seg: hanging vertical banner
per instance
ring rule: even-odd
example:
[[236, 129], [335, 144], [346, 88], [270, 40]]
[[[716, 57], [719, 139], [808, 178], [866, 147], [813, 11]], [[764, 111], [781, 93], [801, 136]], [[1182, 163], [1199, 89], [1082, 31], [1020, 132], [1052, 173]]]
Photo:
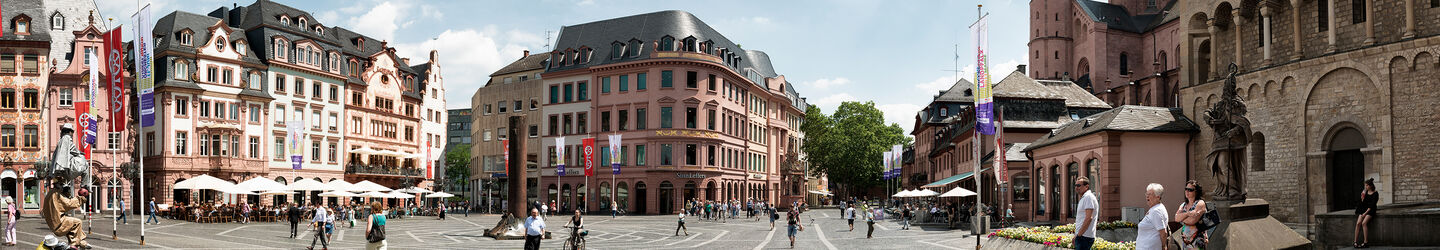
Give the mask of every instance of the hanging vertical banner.
[[996, 114], [996, 128], [997, 130], [995, 138], [996, 146], [996, 156], [994, 162], [995, 175], [997, 183], [1001, 183], [1006, 180], [1007, 168], [1006, 152], [1008, 151], [1005, 146], [1004, 139], [1003, 116], [1003, 108], [998, 112]]
[[582, 140], [582, 148], [583, 160], [584, 176], [594, 176], [594, 169], [595, 145], [594, 138], [586, 138]]
[[133, 44], [136, 85], [138, 89], [140, 106], [140, 127], [148, 127], [154, 125], [154, 118], [155, 112], [153, 99], [154, 83], [151, 46], [152, 44], [151, 26], [149, 5], [146, 5], [137, 12], [132, 18], [132, 25], [135, 29], [135, 38]]
[[123, 63], [124, 55], [122, 43], [122, 30], [118, 27], [104, 35], [105, 59], [108, 78], [108, 100], [110, 132], [121, 132], [125, 130], [127, 109], [123, 95], [124, 91], [123, 73], [124, 61]]
[[564, 137], [557, 137], [555, 141], [555, 148], [557, 162], [556, 167], [557, 175], [561, 176], [565, 176], [565, 169], [564, 144]]
[[622, 137], [622, 135], [617, 134], [613, 135], [609, 135], [609, 140], [608, 140], [610, 149], [609, 152], [610, 163], [612, 167], [612, 174], [616, 175], [620, 174], [620, 169], [621, 161], [619, 155], [621, 150], [620, 148]]
[[883, 152], [883, 159], [882, 161], [884, 169], [883, 174], [882, 173], [883, 179], [887, 180], [891, 178], [892, 171], [891, 170], [891, 163], [890, 159], [892, 154], [891, 152]]
[[981, 17], [975, 24], [971, 26], [972, 36], [977, 51], [975, 76], [976, 92], [974, 96], [977, 108], [976, 113], [976, 128], [981, 134], [988, 135], [994, 135], [992, 104], [993, 100], [988, 69], [988, 60], [987, 56], [988, 48], [988, 26], [986, 17]]
[[433, 141], [427, 139], [426, 150], [426, 155], [425, 153], [426, 159], [426, 179], [434, 179], [433, 162], [431, 159], [431, 155], [433, 146]]
[[502, 172], [508, 173], [509, 169], [509, 165], [510, 149], [508, 139], [506, 140], [500, 140], [502, 145], [503, 145], [504, 150], [503, 155], [503, 161], [502, 166], [504, 166]]
[[298, 118], [296, 118], [297, 120], [287, 122], [287, 146], [291, 161], [293, 170], [298, 170], [302, 169], [302, 165], [304, 158], [304, 153], [301, 145], [304, 129], [304, 122]]
[[88, 112], [90, 101], [78, 101], [73, 103], [75, 108], [76, 116], [77, 117], [75, 126], [74, 137], [79, 148], [84, 155], [86, 159], [90, 159], [92, 144], [88, 138], [87, 134], [89, 134], [89, 127], [93, 126], [92, 115]]
[[894, 166], [895, 170], [895, 176], [898, 178], [903, 176], [903, 153], [904, 155], [903, 145], [897, 144], [892, 146], [893, 157], [892, 161], [893, 161], [892, 165]]

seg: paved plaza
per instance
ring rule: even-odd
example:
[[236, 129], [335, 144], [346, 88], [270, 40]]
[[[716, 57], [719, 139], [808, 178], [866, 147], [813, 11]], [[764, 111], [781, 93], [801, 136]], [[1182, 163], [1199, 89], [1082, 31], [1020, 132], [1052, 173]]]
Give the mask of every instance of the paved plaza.
[[[588, 246], [594, 249], [783, 249], [789, 248], [782, 217], [772, 231], [767, 220], [740, 219], [723, 222], [699, 221], [692, 217], [686, 217], [690, 235], [675, 236], [675, 216], [658, 216], [623, 216], [612, 220], [609, 216], [587, 216]], [[894, 221], [879, 222], [873, 239], [865, 239], [863, 221], [857, 221], [856, 230], [851, 232], [837, 209], [811, 210], [804, 214], [806, 229], [797, 236], [795, 249], [973, 249], [976, 238], [961, 230], [948, 230], [938, 226], [915, 226], [908, 230], [900, 230], [900, 225]], [[303, 249], [310, 244], [312, 232], [306, 232], [298, 239], [288, 239], [288, 222], [202, 224], [164, 219], [161, 225], [147, 225], [146, 249]], [[437, 220], [433, 217], [410, 217], [390, 220], [387, 233], [390, 249], [521, 249], [523, 240], [497, 240], [484, 236], [482, 231], [495, 225], [500, 216], [472, 214], [468, 217], [458, 214], [447, 220]], [[108, 220], [95, 219], [94, 232], [88, 240], [97, 249], [132, 249], [143, 248], [138, 244], [140, 216], [132, 216], [129, 225], [121, 225], [120, 240], [111, 240], [112, 225]], [[21, 219], [17, 228], [20, 245], [0, 249], [33, 249], [46, 232], [42, 219], [31, 216]], [[356, 228], [337, 227], [331, 249], [363, 249], [363, 222], [357, 222]], [[570, 216], [552, 216], [548, 223], [556, 238], [542, 241], [542, 249], [560, 249], [564, 238], [569, 236], [560, 227]]]

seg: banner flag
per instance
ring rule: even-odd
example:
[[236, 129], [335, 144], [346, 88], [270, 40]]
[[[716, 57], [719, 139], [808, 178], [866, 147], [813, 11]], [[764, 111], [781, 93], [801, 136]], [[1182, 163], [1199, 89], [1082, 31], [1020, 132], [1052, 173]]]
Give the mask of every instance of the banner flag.
[[139, 94], [140, 114], [140, 127], [149, 127], [154, 125], [155, 107], [153, 99], [154, 86], [152, 45], [153, 36], [151, 35], [153, 23], [150, 19], [150, 5], [146, 5], [132, 16], [132, 25], [135, 29], [134, 50], [135, 79]]
[[106, 50], [104, 53], [107, 71], [109, 119], [110, 129], [111, 132], [123, 132], [126, 127], [127, 106], [125, 104], [123, 76], [124, 57], [121, 28], [117, 27], [104, 35], [104, 46]]
[[594, 167], [595, 147], [594, 138], [583, 138], [582, 141], [582, 147], [583, 161], [584, 176], [590, 177], [594, 175]]
[[557, 175], [561, 176], [565, 176], [565, 171], [564, 142], [564, 137], [557, 137], [555, 141], [557, 165]]
[[620, 174], [620, 170], [621, 162], [619, 155], [621, 145], [622, 135], [616, 134], [614, 135], [609, 135], [609, 141], [608, 139], [610, 150], [609, 149], [610, 157], [610, 163], [612, 167], [612, 174], [616, 175]]
[[300, 143], [303, 138], [304, 126], [303, 120], [296, 120], [287, 122], [287, 150], [290, 156], [293, 170], [298, 170], [302, 169], [302, 165], [304, 158], [304, 153]]
[[976, 92], [974, 96], [977, 107], [976, 114], [977, 129], [981, 134], [988, 135], [994, 135], [993, 114], [993, 99], [989, 74], [987, 53], [988, 47], [988, 23], [986, 17], [981, 17], [971, 28], [972, 36], [977, 52], [975, 76]]
[[89, 136], [94, 134], [90, 132], [90, 127], [93, 127], [94, 121], [92, 114], [88, 112], [90, 101], [76, 101], [74, 105], [77, 119], [74, 133], [74, 137], [80, 150], [84, 155], [86, 159], [90, 159], [92, 149], [93, 141]]

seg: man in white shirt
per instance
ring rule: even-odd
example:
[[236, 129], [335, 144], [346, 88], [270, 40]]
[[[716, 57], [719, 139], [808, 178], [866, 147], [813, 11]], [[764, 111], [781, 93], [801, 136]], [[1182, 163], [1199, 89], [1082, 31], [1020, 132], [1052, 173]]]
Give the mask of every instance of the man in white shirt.
[[529, 250], [538, 250], [546, 227], [544, 220], [540, 217], [540, 213], [538, 209], [532, 209], [530, 213], [530, 217], [527, 217], [524, 222], [524, 227], [526, 228], [526, 232], [524, 249]]
[[1141, 221], [1137, 226], [1137, 237], [1135, 241], [1136, 250], [1167, 250], [1170, 244], [1167, 244], [1165, 239], [1169, 238], [1168, 231], [1169, 214], [1165, 207], [1161, 202], [1161, 196], [1164, 190], [1162, 185], [1155, 183], [1151, 183], [1146, 188], [1145, 192], [1147, 204], [1150, 207]]
[[851, 203], [845, 211], [844, 216], [848, 223], [850, 228], [850, 231], [853, 231], [854, 225], [855, 213], [855, 209], [853, 205]]
[[1074, 249], [1079, 250], [1090, 250], [1094, 243], [1097, 218], [1098, 204], [1096, 197], [1090, 190], [1090, 180], [1083, 176], [1077, 178], [1074, 185], [1074, 191], [1083, 195], [1077, 203], [1075, 223], [1075, 228]]
[[328, 238], [325, 234], [325, 228], [324, 226], [329, 219], [326, 209], [316, 203], [314, 206], [314, 215], [312, 222], [316, 231], [311, 244], [308, 248], [313, 250], [314, 243], [318, 240], [321, 244], [323, 249], [328, 249]]

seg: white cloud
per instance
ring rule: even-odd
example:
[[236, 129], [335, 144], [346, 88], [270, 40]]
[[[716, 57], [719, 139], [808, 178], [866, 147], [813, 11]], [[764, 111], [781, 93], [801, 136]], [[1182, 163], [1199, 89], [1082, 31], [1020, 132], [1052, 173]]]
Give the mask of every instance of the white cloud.
[[893, 104], [877, 104], [876, 108], [883, 112], [885, 119], [885, 123], [887, 126], [891, 124], [897, 124], [908, 133], [913, 126], [915, 114], [922, 109], [923, 106], [914, 104], [904, 103], [897, 103]]
[[948, 75], [946, 76], [942, 76], [930, 81], [913, 85], [914, 88], [922, 90], [924, 94], [929, 95], [935, 94], [939, 91], [950, 89], [957, 81], [955, 75]]
[[856, 101], [857, 99], [853, 96], [847, 93], [839, 93], [810, 101], [811, 104], [819, 106], [822, 110], [822, 112], [833, 113], [836, 108], [842, 103], [848, 101]]
[[340, 18], [339, 17], [339, 12], [332, 10], [328, 11], [319, 12], [319, 13], [315, 15], [318, 20], [319, 21], [328, 25], [332, 22], [338, 22]]
[[850, 81], [849, 79], [842, 77], [838, 78], [832, 78], [820, 79], [813, 81], [802, 82], [801, 85], [823, 90], [835, 86], [847, 85]]
[[529, 38], [537, 35], [519, 31], [506, 32], [502, 35], [492, 29], [479, 30], [471, 29], [447, 30], [432, 39], [417, 43], [396, 44], [397, 52], [403, 57], [412, 58], [412, 64], [418, 64], [428, 59], [429, 50], [437, 50], [440, 54], [439, 58], [445, 80], [446, 98], [447, 108], [469, 108], [471, 95], [489, 79], [489, 74], [519, 59], [527, 48], [537, 48], [542, 45]]
[[434, 18], [436, 20], [440, 20], [444, 18], [444, 13], [440, 12], [440, 9], [435, 7], [431, 5], [421, 5], [421, 14], [422, 16]]
[[593, 0], [582, 0], [576, 3], [577, 6], [593, 6], [595, 3], [595, 1]]
[[996, 83], [1001, 80], [1006, 76], [1016, 69], [1020, 64], [1017, 60], [1011, 59], [1003, 63], [995, 64], [990, 68], [990, 72], [992, 79], [992, 83]]
[[366, 34], [372, 37], [386, 41], [395, 42], [395, 31], [403, 26], [407, 25], [414, 21], [408, 21], [405, 23], [397, 23], [401, 20], [405, 20], [405, 14], [410, 7], [409, 5], [392, 3], [387, 1], [379, 4], [372, 8], [367, 12], [361, 15], [353, 17], [349, 20], [349, 27], [361, 34]]

